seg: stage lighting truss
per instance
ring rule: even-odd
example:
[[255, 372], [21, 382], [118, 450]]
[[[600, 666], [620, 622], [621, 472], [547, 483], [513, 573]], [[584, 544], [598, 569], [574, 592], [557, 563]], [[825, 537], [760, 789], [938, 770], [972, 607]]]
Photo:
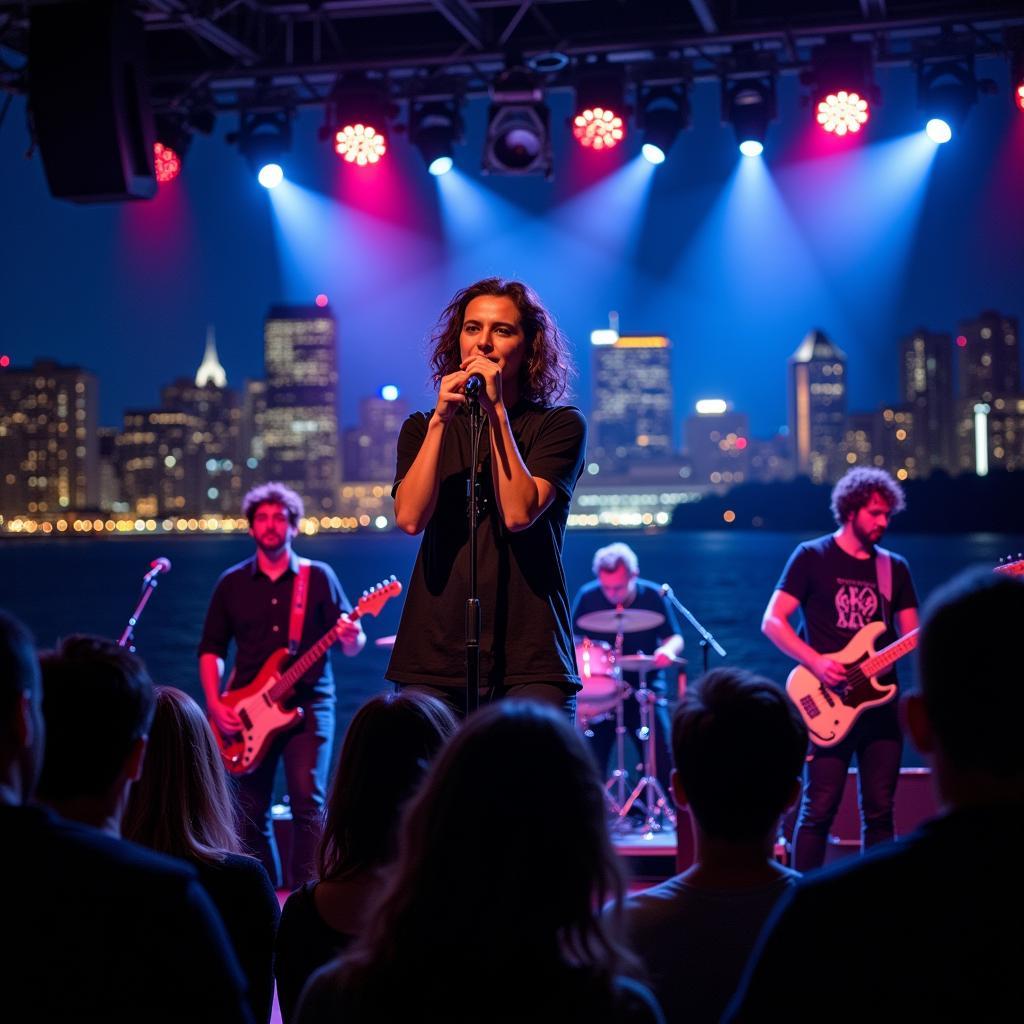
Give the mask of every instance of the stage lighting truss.
[[769, 125], [776, 119], [776, 91], [774, 78], [770, 76], [728, 79], [724, 82], [722, 95], [723, 121], [733, 126], [741, 153], [745, 156], [759, 156], [763, 150]]
[[285, 157], [292, 144], [291, 111], [250, 113], [242, 111], [239, 131], [228, 136], [228, 142], [237, 142], [240, 151], [264, 187], [273, 187], [283, 179]]
[[457, 102], [453, 100], [427, 102], [413, 101], [411, 105], [409, 133], [411, 142], [420, 152], [430, 173], [435, 176], [446, 173], [453, 167], [453, 146], [462, 141], [463, 125]]
[[834, 40], [822, 45], [814, 53], [812, 70], [802, 77], [811, 88], [811, 102], [815, 121], [825, 132], [840, 137], [859, 133], [870, 117], [871, 104], [878, 102], [878, 90], [872, 80], [872, 55], [867, 46], [843, 40]]
[[355, 80], [347, 79], [338, 81], [327, 105], [325, 125], [320, 129], [320, 137], [329, 141], [334, 151], [345, 163], [361, 168], [377, 164], [387, 154], [389, 125], [396, 112], [384, 90], [363, 79]]
[[682, 84], [641, 86], [637, 104], [637, 122], [642, 135], [642, 151], [646, 159], [655, 164], [663, 162], [679, 133], [689, 126], [690, 109], [685, 88]]
[[995, 83], [990, 80], [978, 80], [975, 74], [972, 57], [944, 60], [921, 64], [918, 70], [918, 96], [921, 109], [928, 126], [928, 133], [936, 141], [948, 141], [956, 130], [962, 126], [972, 106], [978, 101], [979, 92], [995, 92]]
[[543, 100], [543, 91], [536, 78], [527, 68], [517, 66], [502, 72], [492, 85], [482, 168], [485, 173], [508, 175], [542, 174], [550, 179], [553, 165], [550, 135], [550, 112]]
[[621, 75], [603, 69], [599, 71], [589, 71], [581, 73], [577, 80], [576, 93], [576, 106], [572, 121], [573, 136], [579, 144], [596, 152], [613, 149], [624, 140], [627, 130], [627, 110], [624, 99], [624, 82]]

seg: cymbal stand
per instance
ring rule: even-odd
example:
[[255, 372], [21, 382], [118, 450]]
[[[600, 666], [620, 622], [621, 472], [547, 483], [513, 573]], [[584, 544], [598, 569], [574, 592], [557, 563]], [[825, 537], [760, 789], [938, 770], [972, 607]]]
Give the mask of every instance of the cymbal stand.
[[634, 694], [639, 704], [641, 727], [637, 735], [644, 745], [643, 775], [619, 811], [620, 820], [624, 821], [635, 803], [643, 794], [645, 815], [643, 824], [645, 833], [650, 834], [663, 830], [664, 825], [662, 819], [667, 818], [672, 828], [676, 828], [677, 820], [672, 804], [656, 776], [655, 707], [658, 695], [646, 686], [647, 671], [640, 673], [641, 686]]
[[[616, 666], [613, 671], [619, 684], [619, 691], [615, 713], [615, 734], [616, 766], [611, 775], [606, 781], [604, 787], [608, 803], [613, 814], [620, 815], [626, 796], [626, 789], [628, 774], [625, 764], [625, 743], [624, 702], [626, 698], [625, 685], [622, 680], [621, 670]], [[621, 657], [624, 639], [624, 633], [620, 630], [616, 635], [614, 645], [617, 659]], [[612, 796], [613, 788], [616, 795]]]

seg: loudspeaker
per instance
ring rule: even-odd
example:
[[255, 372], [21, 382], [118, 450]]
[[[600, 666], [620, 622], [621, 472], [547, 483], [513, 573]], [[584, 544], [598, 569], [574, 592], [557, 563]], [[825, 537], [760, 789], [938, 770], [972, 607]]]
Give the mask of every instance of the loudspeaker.
[[29, 102], [35, 134], [52, 196], [84, 203], [153, 197], [157, 189], [153, 159], [154, 134], [145, 76], [143, 27], [127, 0], [90, 0], [79, 3], [65, 2], [31, 7], [29, 46]]

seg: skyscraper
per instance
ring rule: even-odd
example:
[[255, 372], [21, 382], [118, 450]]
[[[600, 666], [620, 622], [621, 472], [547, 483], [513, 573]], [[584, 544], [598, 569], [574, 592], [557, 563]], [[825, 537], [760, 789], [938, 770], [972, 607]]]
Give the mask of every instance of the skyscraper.
[[337, 408], [337, 333], [335, 317], [321, 307], [272, 307], [265, 322], [266, 409], [263, 414], [260, 475], [263, 480], [277, 480], [296, 490], [303, 498], [310, 515], [333, 511], [337, 506], [340, 481], [339, 438]]
[[789, 360], [789, 427], [794, 449], [794, 458], [797, 473], [808, 475], [815, 482], [825, 482], [839, 475], [845, 468], [841, 465], [840, 448], [846, 429], [847, 392], [846, 379], [846, 355], [818, 329], [809, 332]]
[[953, 446], [955, 412], [952, 367], [953, 342], [949, 334], [929, 331], [921, 328], [902, 340], [900, 348], [900, 390], [902, 402], [912, 412], [913, 442], [909, 455], [913, 458], [913, 472], [909, 475], [919, 478], [927, 477], [935, 468], [951, 472], [955, 465]]
[[961, 399], [977, 402], [991, 402], [995, 397], [1015, 395], [1021, 392], [1021, 375], [1018, 319], [993, 311], [986, 311], [974, 320], [961, 322], [957, 340], [958, 362], [958, 392]]
[[668, 459], [673, 453], [673, 393], [671, 377], [671, 346], [668, 338], [661, 336], [618, 336], [610, 343], [593, 343], [592, 348], [592, 397], [590, 458], [604, 470], [623, 470], [631, 461]]
[[50, 514], [98, 508], [99, 488], [98, 461], [98, 381], [92, 373], [75, 366], [63, 366], [49, 360], [37, 360], [29, 369], [9, 368], [0, 370], [0, 511], [5, 514], [34, 513]]
[[394, 398], [376, 397], [361, 399], [360, 404], [360, 420], [358, 425], [345, 431], [344, 467], [346, 481], [392, 481], [395, 471], [397, 442], [402, 425], [408, 414], [408, 404], [396, 394]]

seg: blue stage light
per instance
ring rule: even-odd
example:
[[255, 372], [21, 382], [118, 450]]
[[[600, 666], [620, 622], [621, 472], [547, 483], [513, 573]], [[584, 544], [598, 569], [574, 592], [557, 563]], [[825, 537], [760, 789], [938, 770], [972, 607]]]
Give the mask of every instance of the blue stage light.
[[257, 178], [260, 185], [267, 189], [271, 189], [277, 186], [283, 181], [284, 175], [282, 167], [276, 163], [267, 163], [262, 166], [258, 172]]
[[927, 123], [925, 131], [929, 138], [934, 142], [938, 144], [948, 143], [952, 137], [952, 131], [950, 125], [944, 120], [940, 118], [932, 118]]
[[396, 401], [400, 394], [399, 389], [397, 386], [389, 384], [390, 385], [384, 385], [379, 389], [379, 394], [382, 399], [388, 401]]
[[755, 157], [759, 156], [763, 153], [764, 147], [762, 143], [754, 139], [750, 139], [740, 142], [739, 149], [742, 155], [746, 157]]
[[429, 173], [434, 176], [439, 176], [447, 173], [453, 168], [453, 159], [449, 156], [441, 156], [432, 160], [428, 167]]
[[642, 147], [642, 154], [647, 161], [653, 165], [658, 165], [664, 162], [666, 158], [664, 151], [658, 146], [652, 143], [645, 143]]

